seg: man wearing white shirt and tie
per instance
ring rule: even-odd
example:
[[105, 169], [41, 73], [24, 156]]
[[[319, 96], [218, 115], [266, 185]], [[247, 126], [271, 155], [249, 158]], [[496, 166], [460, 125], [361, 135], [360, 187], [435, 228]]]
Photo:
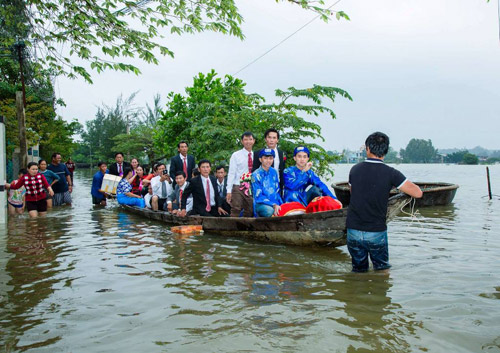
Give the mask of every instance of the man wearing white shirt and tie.
[[172, 203], [168, 199], [171, 194], [172, 194], [173, 190], [170, 177], [167, 172], [164, 164], [159, 164], [157, 167], [157, 171], [158, 175], [151, 180], [152, 193], [153, 195], [151, 199], [151, 207], [154, 211], [161, 210], [166, 210], [168, 203]]
[[255, 143], [254, 135], [250, 132], [244, 132], [241, 137], [241, 141], [243, 148], [233, 153], [230, 159], [229, 166], [229, 170], [227, 178], [227, 191], [226, 200], [231, 206], [231, 217], [239, 217], [242, 210], [243, 210], [243, 217], [253, 217], [253, 198], [251, 195], [250, 190], [240, 187], [240, 178], [242, 174], [252, 172], [254, 161], [254, 155], [252, 151], [253, 146]]

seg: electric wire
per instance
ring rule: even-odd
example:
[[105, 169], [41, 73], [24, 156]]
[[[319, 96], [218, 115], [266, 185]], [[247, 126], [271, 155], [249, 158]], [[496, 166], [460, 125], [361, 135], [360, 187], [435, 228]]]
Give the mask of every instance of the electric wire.
[[[237, 71], [232, 75], [234, 76], [241, 72], [256, 62], [269, 53], [289, 39], [303, 29], [320, 17], [322, 15], [317, 15], [309, 21], [289, 35], [258, 57]], [[329, 10], [343, 0], [337, 0], [337, 1], [327, 8], [327, 10]]]

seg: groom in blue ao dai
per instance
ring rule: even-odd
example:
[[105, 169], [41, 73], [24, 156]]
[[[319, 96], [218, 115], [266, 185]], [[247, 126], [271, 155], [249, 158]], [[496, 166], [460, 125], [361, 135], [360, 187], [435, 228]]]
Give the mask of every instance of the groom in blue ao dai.
[[257, 170], [252, 173], [252, 190], [254, 202], [254, 213], [259, 217], [269, 217], [278, 215], [282, 201], [279, 190], [279, 181], [278, 172], [270, 166], [274, 163], [275, 152], [271, 149], [262, 149], [259, 154], [259, 158], [261, 162], [261, 166]]

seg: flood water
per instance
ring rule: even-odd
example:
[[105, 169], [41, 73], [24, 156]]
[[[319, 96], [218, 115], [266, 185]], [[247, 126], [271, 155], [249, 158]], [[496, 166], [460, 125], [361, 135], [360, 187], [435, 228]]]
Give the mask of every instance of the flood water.
[[[453, 182], [461, 185], [451, 206], [420, 209], [414, 216], [402, 214], [389, 225], [390, 260], [393, 267], [388, 274], [373, 272], [352, 274], [348, 249], [305, 248], [262, 243], [207, 234], [180, 239], [170, 233], [166, 225], [121, 212], [114, 204], [97, 210], [91, 206], [90, 189], [91, 171], [76, 171], [73, 206], [54, 209], [45, 219], [31, 220], [25, 216], [10, 219], [5, 229], [0, 229], [0, 349], [9, 352], [392, 352], [500, 352], [500, 197], [488, 201], [484, 166], [426, 165], [398, 165], [399, 169], [412, 180]], [[500, 165], [490, 167], [494, 194], [500, 195]], [[334, 181], [346, 180], [351, 165], [338, 165]]]

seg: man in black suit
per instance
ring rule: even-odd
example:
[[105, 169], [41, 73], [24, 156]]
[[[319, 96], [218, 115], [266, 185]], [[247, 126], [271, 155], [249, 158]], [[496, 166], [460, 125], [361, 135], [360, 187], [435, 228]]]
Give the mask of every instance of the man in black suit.
[[195, 160], [194, 156], [188, 154], [188, 143], [184, 141], [178, 142], [178, 150], [179, 154], [171, 158], [170, 165], [169, 175], [173, 181], [173, 187], [175, 187], [175, 179], [177, 171], [183, 171], [187, 177], [187, 181], [190, 181], [192, 177], [192, 171], [195, 167]]
[[122, 176], [123, 175], [123, 171], [127, 168], [131, 168], [131, 167], [130, 163], [126, 162], [124, 162], [124, 157], [123, 153], [119, 152], [118, 151], [115, 155], [115, 159], [116, 163], [114, 163], [110, 164], [108, 170], [109, 170], [109, 174], [118, 176]]
[[[174, 191], [171, 195], [170, 193], [169, 200], [172, 202], [168, 204], [167, 209], [171, 214], [177, 214], [180, 210], [183, 192], [189, 184], [186, 180], [186, 176], [183, 171], [178, 171], [176, 175], [176, 181], [177, 185], [175, 187]], [[191, 195], [187, 200], [186, 210], [188, 214], [192, 209], [193, 203], [193, 199]]]
[[177, 214], [183, 218], [186, 214], [186, 206], [188, 197], [192, 194], [193, 200], [193, 208], [190, 214], [195, 215], [218, 217], [222, 215], [227, 215], [227, 212], [221, 207], [222, 203], [222, 199], [217, 191], [217, 180], [214, 175], [210, 175], [211, 167], [211, 162], [203, 158], [199, 163], [200, 176], [193, 178], [184, 191], [181, 202], [181, 211]]
[[227, 190], [227, 174], [225, 170], [225, 166], [220, 165], [216, 167], [216, 174], [218, 191], [219, 195], [222, 199], [222, 207], [226, 212], [230, 213], [231, 211], [231, 207], [226, 200]]
[[[278, 171], [280, 186], [280, 190], [281, 196], [283, 196], [284, 178], [283, 174], [285, 169], [285, 162], [286, 158], [283, 151], [278, 148], [277, 145], [279, 141], [279, 133], [275, 128], [271, 128], [265, 131], [264, 137], [266, 144], [266, 148], [274, 150], [275, 154], [279, 158], [275, 158], [272, 167]], [[261, 149], [254, 151], [253, 166], [253, 171], [256, 171], [261, 165], [259, 158], [259, 156]]]

